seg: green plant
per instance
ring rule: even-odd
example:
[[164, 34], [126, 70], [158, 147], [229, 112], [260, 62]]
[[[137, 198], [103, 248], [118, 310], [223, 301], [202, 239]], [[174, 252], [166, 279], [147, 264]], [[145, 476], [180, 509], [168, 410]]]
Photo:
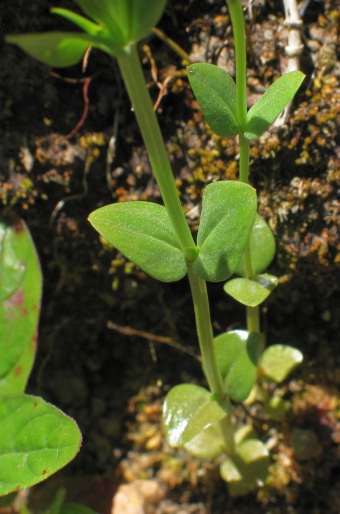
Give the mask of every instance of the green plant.
[[81, 439], [79, 430], [75, 422], [55, 407], [38, 397], [23, 394], [34, 360], [37, 342], [37, 331], [42, 285], [41, 271], [33, 243], [27, 228], [23, 221], [8, 212], [0, 220], [0, 384], [0, 496], [33, 485], [47, 478], [69, 462], [79, 450]]
[[[142, 0], [74, 0], [89, 18], [56, 7], [51, 11], [63, 16], [83, 29], [83, 33], [55, 33], [7, 36], [7, 41], [16, 44], [41, 61], [54, 66], [68, 66], [79, 61], [90, 44], [116, 57], [139, 124], [163, 201], [165, 206], [147, 202], [119, 203], [97, 209], [88, 219], [100, 233], [127, 257], [156, 279], [167, 282], [176, 281], [188, 275], [193, 301], [203, 369], [210, 390], [190, 384], [177, 385], [168, 393], [164, 407], [164, 429], [167, 440], [174, 447], [184, 447], [195, 455], [208, 458], [224, 455], [220, 462], [221, 475], [228, 483], [231, 494], [244, 494], [265, 481], [269, 463], [269, 454], [265, 445], [259, 440], [251, 427], [246, 426], [236, 431], [231, 417], [232, 401], [242, 402], [248, 398], [255, 383], [260, 387], [263, 380], [281, 381], [302, 359], [301, 352], [287, 346], [272, 346], [264, 351], [265, 343], [259, 320], [259, 306], [279, 283], [277, 278], [264, 272], [274, 256], [275, 242], [269, 227], [257, 213], [256, 191], [248, 184], [250, 141], [262, 135], [294, 96], [304, 77], [299, 71], [290, 73], [277, 80], [251, 109], [247, 110], [245, 29], [241, 0], [229, 0], [228, 5], [235, 33], [236, 81], [222, 69], [208, 64], [194, 64], [188, 67], [189, 80], [206, 119], [212, 130], [222, 137], [240, 137], [240, 181], [217, 182], [207, 185], [203, 195], [201, 217], [196, 243], [192, 236], [180, 202], [158, 123], [144, 79], [137, 51], [137, 42], [149, 33], [164, 9], [166, 0], [150, 0], [147, 4]], [[241, 276], [226, 283], [225, 292], [247, 307], [247, 330], [237, 330], [220, 335], [214, 339], [211, 325], [206, 281], [225, 281], [235, 273]]]

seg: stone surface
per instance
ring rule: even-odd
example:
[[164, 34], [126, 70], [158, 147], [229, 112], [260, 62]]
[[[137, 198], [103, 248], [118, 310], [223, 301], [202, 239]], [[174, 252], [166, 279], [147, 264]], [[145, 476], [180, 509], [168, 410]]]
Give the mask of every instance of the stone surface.
[[154, 514], [155, 508], [165, 496], [165, 489], [155, 480], [136, 480], [135, 482], [128, 484], [124, 484], [119, 487], [113, 501], [113, 505], [111, 514]]

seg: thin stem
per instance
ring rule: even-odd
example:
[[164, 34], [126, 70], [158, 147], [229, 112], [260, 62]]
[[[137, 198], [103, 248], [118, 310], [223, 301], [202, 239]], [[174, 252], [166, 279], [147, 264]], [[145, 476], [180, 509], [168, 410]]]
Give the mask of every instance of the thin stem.
[[[239, 137], [240, 153], [240, 171], [239, 173], [240, 181], [249, 184], [249, 153], [250, 145], [248, 141], [241, 133]], [[251, 262], [251, 255], [249, 243], [244, 251], [243, 258], [243, 262], [247, 278], [249, 279], [253, 279], [254, 275]]]
[[221, 427], [224, 440], [225, 447], [227, 452], [229, 456], [231, 456], [235, 455], [236, 451], [235, 439], [234, 436], [235, 430], [233, 422], [232, 423], [231, 413], [228, 413], [228, 415], [220, 421], [220, 427]]
[[150, 96], [145, 84], [144, 76], [136, 46], [132, 45], [124, 56], [118, 57], [118, 63], [144, 140], [155, 177], [163, 199], [164, 204], [170, 218], [185, 257], [190, 261], [194, 258], [193, 250], [195, 249], [195, 244], [182, 207], [180, 201], [167, 155], [159, 125], [152, 104]]
[[250, 145], [250, 141], [243, 136], [243, 134], [239, 135], [240, 157], [240, 162], [239, 179], [240, 181], [248, 184], [249, 182], [249, 161]]
[[249, 332], [260, 332], [259, 311], [259, 306], [255, 306], [257, 307], [247, 307], [247, 328]]
[[246, 34], [242, 4], [240, 0], [227, 0], [228, 7], [232, 23], [234, 35], [236, 69], [236, 92], [237, 114], [239, 125], [243, 132], [246, 128], [247, 116], [247, 96], [246, 67], [247, 62], [246, 55]]
[[165, 34], [161, 29], [154, 27], [153, 26], [152, 31], [155, 35], [156, 35], [164, 42], [175, 52], [180, 56], [185, 65], [192, 64], [193, 62], [190, 58], [189, 54], [182, 49], [179, 45]]
[[[242, 130], [245, 130], [247, 119], [247, 102], [246, 57], [246, 33], [241, 0], [227, 0], [229, 10], [233, 27], [235, 46], [236, 74], [236, 92], [237, 112], [239, 124]], [[240, 156], [240, 170], [239, 177], [241, 182], [249, 183], [249, 158], [250, 144], [243, 134], [239, 134]], [[259, 307], [247, 307], [247, 328], [249, 332], [260, 332]], [[255, 277], [251, 262], [251, 254], [250, 245], [248, 244], [243, 255], [243, 263], [247, 278], [251, 280]]]
[[[202, 365], [210, 390], [216, 398], [217, 401], [224, 407], [226, 411], [230, 410], [230, 404], [224, 389], [223, 380], [217, 362], [216, 355], [214, 350], [213, 335], [211, 323], [210, 310], [206, 285], [205, 281], [192, 272], [189, 265], [188, 274], [193, 300], [199, 344], [202, 357]], [[220, 423], [227, 452], [232, 455], [235, 450], [234, 433], [229, 411], [226, 416]]]
[[[250, 146], [249, 142], [241, 133], [239, 137], [240, 151], [240, 181], [242, 182], [249, 183], [249, 152]], [[259, 310], [258, 306], [254, 307], [250, 307], [246, 306], [247, 317], [247, 328], [249, 332], [260, 332]], [[246, 276], [249, 280], [253, 280], [255, 278], [255, 274], [252, 267], [251, 258], [251, 252], [249, 242], [243, 254], [243, 263], [246, 274]]]
[[225, 393], [221, 374], [218, 367], [213, 345], [213, 335], [211, 323], [210, 310], [206, 285], [206, 281], [193, 273], [189, 266], [188, 275], [193, 299], [197, 330], [202, 359], [203, 370], [207, 379], [210, 390], [215, 395], [217, 400], [221, 402], [225, 401]]

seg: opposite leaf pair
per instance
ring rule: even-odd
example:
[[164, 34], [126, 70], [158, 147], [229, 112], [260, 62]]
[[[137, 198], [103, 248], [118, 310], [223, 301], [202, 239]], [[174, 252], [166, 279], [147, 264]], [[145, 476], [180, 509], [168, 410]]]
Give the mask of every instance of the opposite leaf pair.
[[204, 116], [211, 129], [220, 137], [233, 137], [242, 133], [248, 140], [257, 139], [265, 132], [295, 95], [305, 77], [299, 70], [285, 74], [275, 81], [255, 104], [248, 110], [246, 126], [240, 126], [237, 113], [236, 85], [232, 77], [220, 67], [204, 63], [188, 66], [188, 78]]
[[165, 208], [159, 205], [147, 202], [120, 203], [104, 207], [93, 212], [89, 217], [90, 222], [107, 240], [150, 275], [159, 280], [167, 282], [179, 280], [185, 276], [189, 264], [195, 274], [208, 281], [218, 281], [225, 280], [233, 273], [241, 258], [253, 227], [256, 210], [256, 194], [253, 188], [248, 185], [237, 182], [218, 182], [206, 186], [203, 196], [201, 218], [197, 240], [198, 247], [192, 249], [193, 260], [190, 264], [185, 259]]

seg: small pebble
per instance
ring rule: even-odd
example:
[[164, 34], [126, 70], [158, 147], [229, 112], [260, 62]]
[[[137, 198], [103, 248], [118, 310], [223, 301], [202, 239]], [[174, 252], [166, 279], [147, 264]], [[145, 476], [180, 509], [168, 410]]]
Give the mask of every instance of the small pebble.
[[124, 484], [120, 486], [114, 498], [111, 514], [151, 514], [156, 511], [151, 507], [157, 507], [165, 495], [165, 489], [155, 480], [137, 480], [129, 484]]

